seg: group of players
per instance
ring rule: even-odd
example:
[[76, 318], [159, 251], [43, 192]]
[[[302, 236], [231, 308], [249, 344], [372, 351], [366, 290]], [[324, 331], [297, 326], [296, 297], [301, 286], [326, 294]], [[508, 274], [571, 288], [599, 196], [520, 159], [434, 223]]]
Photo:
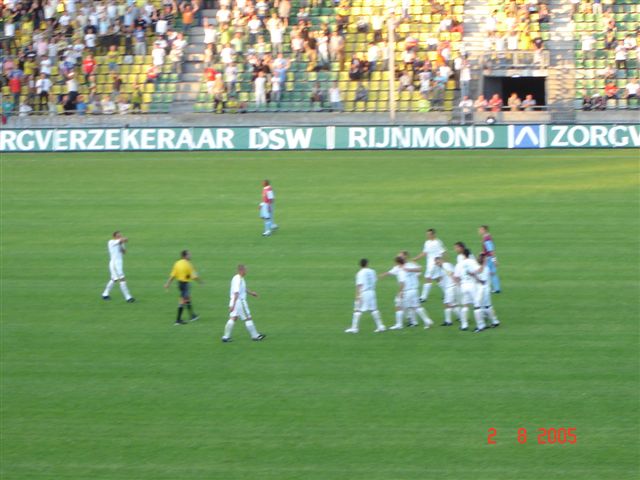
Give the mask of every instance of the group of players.
[[[358, 333], [361, 313], [370, 312], [376, 325], [375, 333], [387, 331], [377, 307], [376, 288], [377, 279], [392, 276], [397, 278], [399, 289], [395, 297], [395, 322], [388, 330], [419, 326], [418, 316], [426, 329], [434, 325], [422, 304], [426, 302], [434, 284], [438, 284], [443, 293], [444, 319], [442, 326], [452, 326], [454, 314], [460, 323], [460, 330], [467, 331], [469, 311], [473, 310], [476, 327], [473, 332], [481, 332], [489, 327], [496, 327], [500, 325], [491, 301], [491, 293], [501, 293], [494, 244], [487, 225], [482, 225], [478, 231], [482, 238], [482, 252], [476, 259], [463, 242], [457, 242], [454, 247], [457, 254], [455, 266], [445, 260], [446, 248], [433, 229], [427, 230], [427, 237], [422, 252], [412, 260], [407, 251], [401, 251], [395, 258], [395, 265], [388, 271], [378, 276], [374, 270], [369, 268], [367, 259], [360, 260], [360, 269], [356, 276], [356, 294], [352, 324], [345, 333]], [[236, 320], [243, 320], [253, 341], [263, 340], [266, 336], [258, 332], [252, 318], [247, 302], [247, 295], [258, 297], [257, 293], [247, 289], [245, 279], [247, 267], [239, 264], [231, 283], [229, 309], [229, 319], [225, 325], [222, 342], [229, 343]], [[185, 308], [189, 312], [191, 322], [199, 319], [193, 308], [190, 291], [191, 282], [201, 280], [191, 262], [191, 253], [187, 250], [182, 250], [180, 259], [175, 262], [164, 288], [168, 288], [175, 279], [180, 293], [180, 298], [175, 325], [186, 325], [182, 318]], [[126, 301], [131, 303], [136, 301], [129, 291], [123, 269], [123, 256], [126, 252], [127, 239], [117, 230], [108, 242], [110, 278], [102, 294], [103, 300], [110, 300], [110, 291], [118, 283]], [[269, 181], [264, 180], [260, 212], [265, 222], [264, 236], [269, 236], [277, 226], [273, 222], [274, 193]], [[421, 267], [416, 262], [423, 258], [427, 259], [422, 290], [419, 295]]]
[[[443, 293], [444, 319], [442, 326], [452, 326], [454, 313], [460, 324], [460, 330], [469, 331], [468, 313], [472, 310], [476, 326], [473, 332], [478, 333], [490, 327], [497, 328], [500, 324], [491, 301], [491, 293], [500, 293], [500, 283], [497, 270], [497, 262], [494, 243], [487, 225], [482, 225], [478, 231], [482, 238], [482, 252], [476, 259], [463, 242], [457, 242], [454, 246], [457, 257], [455, 266], [445, 260], [446, 249], [442, 241], [436, 235], [435, 229], [427, 229], [427, 237], [422, 252], [412, 260], [407, 251], [401, 251], [395, 258], [395, 265], [388, 271], [379, 275], [369, 267], [367, 258], [360, 260], [360, 269], [356, 276], [356, 288], [354, 310], [351, 327], [345, 329], [346, 333], [354, 334], [359, 332], [359, 324], [362, 313], [369, 312], [373, 317], [376, 327], [374, 332], [379, 333], [387, 330], [377, 307], [376, 288], [377, 279], [389, 276], [397, 277], [399, 289], [395, 297], [395, 322], [388, 330], [398, 330], [405, 327], [404, 319], [408, 318], [407, 327], [419, 326], [418, 317], [423, 321], [425, 330], [434, 325], [422, 304], [426, 302], [434, 283], [438, 284]], [[416, 262], [426, 257], [426, 265], [422, 290], [419, 295], [421, 267]]]

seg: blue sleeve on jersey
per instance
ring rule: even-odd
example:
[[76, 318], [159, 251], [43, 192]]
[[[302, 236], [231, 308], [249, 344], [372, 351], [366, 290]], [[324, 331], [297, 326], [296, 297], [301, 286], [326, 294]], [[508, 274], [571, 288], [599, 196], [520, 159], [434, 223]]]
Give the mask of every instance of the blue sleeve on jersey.
[[495, 247], [492, 241], [490, 240], [486, 240], [482, 243], [484, 243], [484, 248], [489, 252], [493, 252], [495, 251]]

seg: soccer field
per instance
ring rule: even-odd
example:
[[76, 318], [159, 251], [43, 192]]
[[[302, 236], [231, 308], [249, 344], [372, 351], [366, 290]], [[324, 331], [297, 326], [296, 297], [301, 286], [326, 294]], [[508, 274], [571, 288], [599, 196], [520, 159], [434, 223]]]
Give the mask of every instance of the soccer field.
[[[183, 153], [138, 153], [6, 155], [2, 158], [2, 374], [1, 477], [8, 479], [197, 479], [324, 480], [637, 479], [639, 474], [639, 156], [635, 150], [570, 150], [562, 151], [463, 151]], [[399, 249], [420, 253], [426, 227], [434, 227], [451, 252], [454, 241], [464, 240], [476, 254], [480, 248], [477, 225], [489, 223], [497, 248], [504, 293], [493, 298], [502, 327], [478, 334], [442, 327], [441, 290], [434, 288], [425, 307], [438, 326], [374, 334], [372, 319], [364, 314], [358, 336], [342, 333], [350, 325], [357, 260], [366, 256], [378, 273], [390, 268]], [[247, 286], [261, 295], [249, 301], [257, 328], [268, 335], [264, 342], [251, 342], [242, 324], [235, 327], [233, 344], [219, 342], [227, 315], [229, 281], [238, 262], [248, 264]], [[162, 289], [173, 262], [188, 247], [205, 284], [193, 286], [193, 302], [202, 320], [174, 328], [178, 291]], [[117, 228], [130, 239], [124, 267], [135, 304], [125, 303], [117, 286], [109, 303], [99, 297], [108, 278], [106, 242]], [[263, 238], [258, 206], [263, 178], [270, 178], [277, 195], [276, 221], [281, 227], [271, 238]], [[393, 322], [394, 278], [379, 282], [378, 299], [386, 326]], [[577, 444], [539, 444], [539, 429], [575, 428]], [[527, 429], [527, 443], [518, 443], [518, 428]], [[495, 445], [488, 445], [489, 428], [496, 428]]]

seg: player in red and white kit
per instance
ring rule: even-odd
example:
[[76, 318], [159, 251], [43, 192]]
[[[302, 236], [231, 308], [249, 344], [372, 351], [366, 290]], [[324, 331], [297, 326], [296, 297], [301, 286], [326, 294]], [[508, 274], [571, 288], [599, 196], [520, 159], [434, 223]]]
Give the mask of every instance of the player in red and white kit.
[[274, 221], [274, 212], [275, 194], [269, 180], [263, 180], [262, 203], [266, 205], [268, 208], [270, 215], [268, 219], [265, 219], [265, 231], [262, 236], [267, 236], [271, 235], [272, 231], [278, 228], [278, 226]]

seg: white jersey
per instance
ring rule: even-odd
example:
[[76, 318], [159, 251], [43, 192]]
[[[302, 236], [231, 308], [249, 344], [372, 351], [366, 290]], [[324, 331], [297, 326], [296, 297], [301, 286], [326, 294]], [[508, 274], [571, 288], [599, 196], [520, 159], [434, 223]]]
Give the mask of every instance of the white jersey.
[[435, 260], [436, 257], [442, 257], [446, 250], [443, 243], [440, 239], [434, 239], [425, 241], [423, 251], [426, 255], [427, 265]]
[[[418, 290], [420, 282], [419, 281], [419, 276], [420, 272], [411, 272], [403, 270], [405, 272], [404, 289], [407, 290]], [[405, 268], [415, 269], [419, 268], [418, 265], [412, 262], [408, 262], [405, 264]]]
[[122, 262], [124, 249], [123, 245], [119, 239], [112, 239], [108, 241], [108, 249], [110, 257], [110, 261], [115, 262]]
[[476, 282], [475, 278], [471, 275], [478, 271], [480, 267], [474, 258], [466, 258], [462, 261], [461, 270], [461, 274], [460, 278], [462, 284], [475, 284]]
[[389, 270], [388, 273], [389, 274], [393, 276], [398, 277], [399, 273], [402, 271], [404, 271], [397, 265], [396, 265]]
[[370, 268], [365, 267], [358, 271], [356, 278], [356, 285], [361, 287], [360, 291], [363, 292], [370, 291], [374, 291], [377, 279], [376, 278], [376, 274], [374, 270]]
[[454, 286], [453, 280], [451, 276], [454, 272], [454, 268], [451, 263], [445, 262], [441, 266], [437, 267], [435, 278], [438, 278], [439, 282], [439, 286], [444, 290], [450, 288]]
[[237, 292], [239, 301], [246, 301], [246, 283], [244, 279], [240, 274], [236, 274], [233, 278], [231, 282], [230, 295], [230, 300], [232, 303]]

